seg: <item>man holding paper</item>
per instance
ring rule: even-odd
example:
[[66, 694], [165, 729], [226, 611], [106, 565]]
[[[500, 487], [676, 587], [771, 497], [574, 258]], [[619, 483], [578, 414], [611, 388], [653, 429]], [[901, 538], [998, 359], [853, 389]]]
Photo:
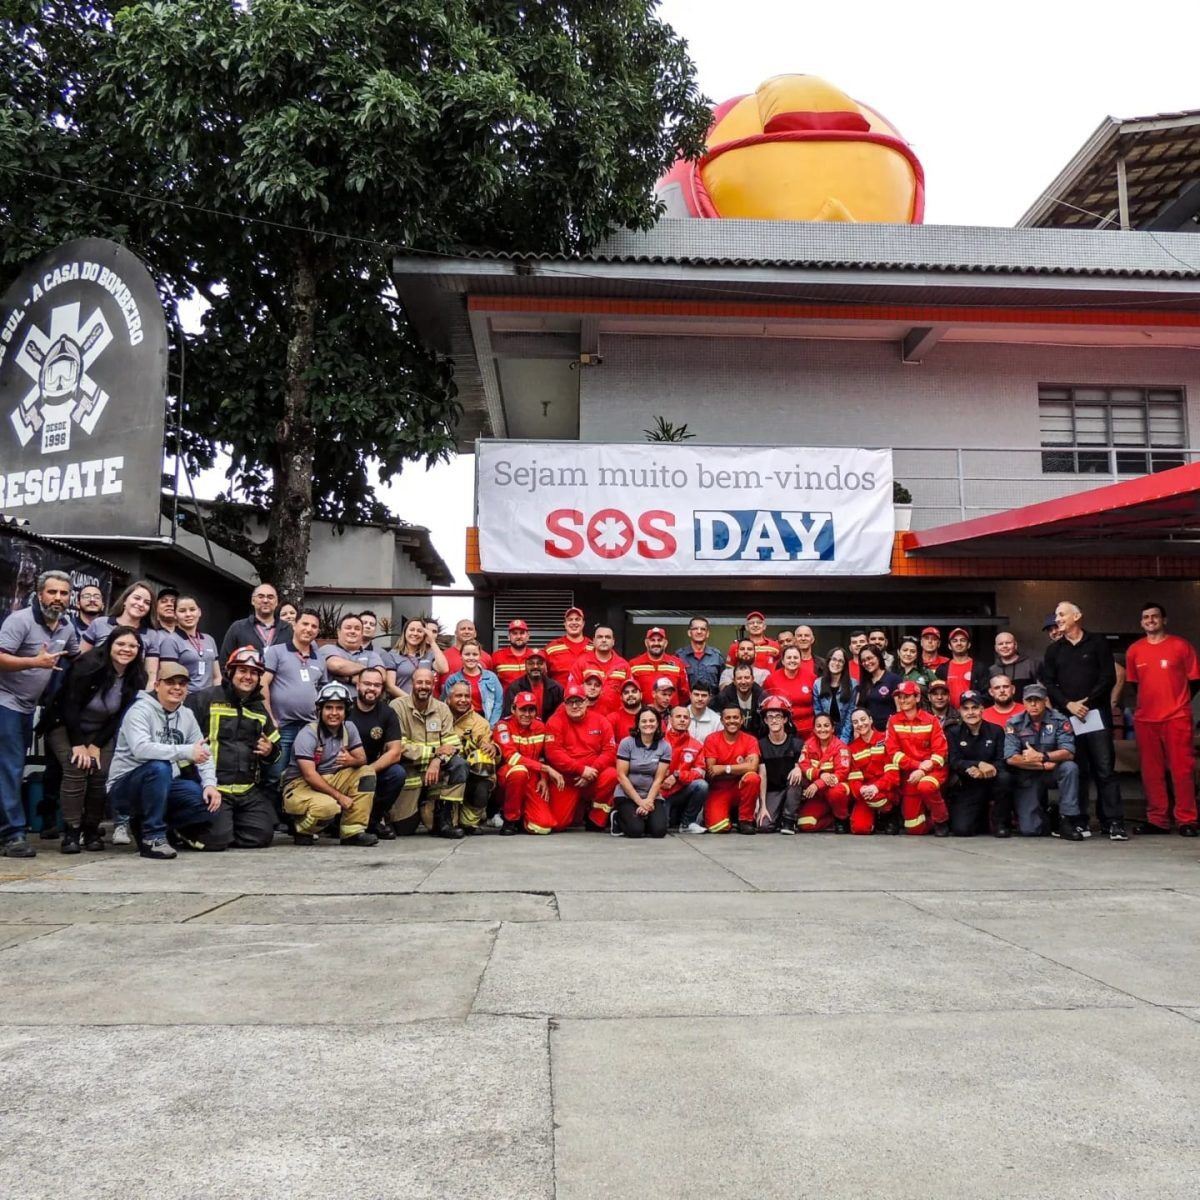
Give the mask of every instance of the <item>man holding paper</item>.
[[1043, 680], [1055, 709], [1069, 715], [1075, 739], [1075, 761], [1080, 765], [1081, 785], [1079, 790], [1080, 822], [1085, 831], [1088, 827], [1086, 778], [1095, 780], [1097, 795], [1097, 817], [1112, 841], [1128, 841], [1120, 788], [1115, 773], [1115, 754], [1112, 737], [1110, 696], [1116, 680], [1115, 662], [1105, 636], [1084, 630], [1081, 609], [1069, 600], [1058, 603], [1054, 616], [1060, 637], [1046, 649], [1043, 664]]

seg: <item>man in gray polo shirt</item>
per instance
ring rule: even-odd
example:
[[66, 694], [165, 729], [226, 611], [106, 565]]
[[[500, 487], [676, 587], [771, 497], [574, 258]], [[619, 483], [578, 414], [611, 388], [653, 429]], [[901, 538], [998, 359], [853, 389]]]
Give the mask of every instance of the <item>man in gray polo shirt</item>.
[[295, 737], [305, 724], [315, 719], [315, 702], [318, 691], [329, 679], [324, 660], [315, 644], [319, 628], [319, 617], [311, 610], [305, 610], [297, 618], [290, 638], [273, 644], [264, 653], [263, 697], [268, 712], [280, 733], [280, 757], [271, 765], [269, 782], [277, 791], [280, 775], [289, 762]]
[[26, 818], [20, 793], [26, 753], [32, 730], [33, 714], [62, 657], [78, 655], [79, 639], [75, 627], [66, 617], [71, 588], [70, 577], [62, 571], [52, 570], [40, 574], [30, 606], [10, 614], [0, 626], [0, 853], [8, 857], [34, 857], [36, 852], [26, 839]]
[[362, 620], [357, 614], [348, 614], [339, 620], [337, 644], [322, 646], [320, 652], [330, 678], [352, 686], [359, 672], [366, 667], [376, 667], [386, 669], [381, 655], [369, 644], [364, 644], [364, 629]]

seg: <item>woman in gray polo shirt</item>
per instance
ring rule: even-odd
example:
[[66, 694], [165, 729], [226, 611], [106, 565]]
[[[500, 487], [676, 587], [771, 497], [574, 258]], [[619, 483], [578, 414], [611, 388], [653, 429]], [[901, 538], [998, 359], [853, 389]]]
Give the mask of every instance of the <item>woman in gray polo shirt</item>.
[[668, 772], [672, 749], [664, 737], [660, 716], [655, 709], [645, 706], [639, 711], [636, 722], [636, 735], [622, 738], [617, 751], [618, 786], [614, 795], [617, 823], [621, 834], [633, 838], [664, 838], [667, 832], [669, 820], [669, 805], [660, 795], [663, 781]]

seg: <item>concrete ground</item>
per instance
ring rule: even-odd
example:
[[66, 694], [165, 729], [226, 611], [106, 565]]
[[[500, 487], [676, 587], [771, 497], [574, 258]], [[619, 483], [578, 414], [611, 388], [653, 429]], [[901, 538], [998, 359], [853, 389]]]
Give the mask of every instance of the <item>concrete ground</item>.
[[50, 842], [31, 863], [0, 860], [0, 1190], [13, 1200], [488, 1198], [911, 1198], [966, 1197], [1191, 1200], [1200, 1192], [1200, 845], [1177, 837], [1108, 842], [678, 836], [648, 844], [574, 833], [450, 843], [423, 837], [364, 850], [325, 845], [145, 861], [124, 850], [64, 859]]

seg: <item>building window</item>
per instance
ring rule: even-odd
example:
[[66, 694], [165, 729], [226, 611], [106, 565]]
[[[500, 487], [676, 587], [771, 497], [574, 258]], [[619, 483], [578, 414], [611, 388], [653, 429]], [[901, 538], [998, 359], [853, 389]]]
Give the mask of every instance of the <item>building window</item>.
[[1039, 387], [1040, 429], [1043, 473], [1127, 475], [1145, 474], [1182, 465], [1188, 460], [1182, 449], [1187, 446], [1184, 389], [1120, 387], [1114, 388], [1053, 386]]

